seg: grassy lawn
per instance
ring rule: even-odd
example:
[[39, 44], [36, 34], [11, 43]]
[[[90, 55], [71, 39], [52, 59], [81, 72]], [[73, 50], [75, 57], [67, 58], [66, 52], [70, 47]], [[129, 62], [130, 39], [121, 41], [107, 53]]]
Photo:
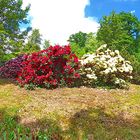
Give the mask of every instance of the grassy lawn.
[[[98, 88], [89, 88], [85, 87], [77, 88], [64, 88], [51, 90], [41, 89], [37, 89], [33, 91], [28, 91], [22, 88], [20, 88], [14, 83], [8, 80], [0, 79], [0, 123], [8, 125], [8, 118], [14, 118], [16, 125], [22, 125], [23, 127], [27, 127], [34, 131], [38, 131], [39, 130], [43, 132], [51, 133], [53, 139], [57, 140], [61, 139], [68, 140], [86, 140], [90, 139], [99, 140], [140, 140], [140, 86], [136, 85], [130, 85], [130, 90], [106, 90]], [[7, 126], [4, 127], [7, 129]]]

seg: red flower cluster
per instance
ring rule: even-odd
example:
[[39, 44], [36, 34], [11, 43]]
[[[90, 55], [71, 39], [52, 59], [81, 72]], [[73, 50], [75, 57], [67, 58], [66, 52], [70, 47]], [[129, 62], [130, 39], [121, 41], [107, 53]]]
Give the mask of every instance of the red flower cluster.
[[79, 64], [77, 56], [71, 52], [70, 46], [66, 46], [62, 47], [62, 46], [57, 45], [55, 46], [50, 46], [48, 49], [33, 53], [30, 55], [28, 55], [24, 56], [25, 60], [22, 64], [24, 66], [18, 75], [18, 76], [17, 80], [20, 85], [23, 86], [32, 84], [36, 86], [47, 87], [55, 87], [59, 86], [64, 82], [68, 85], [72, 84], [75, 80], [76, 79], [80, 77], [80, 76], [78, 73], [79, 68]]
[[1, 67], [0, 68], [0, 77], [2, 78], [6, 78], [13, 79], [17, 78], [18, 74], [18, 73], [21, 69], [22, 67], [22, 63], [24, 59], [23, 55], [20, 56], [15, 58], [8, 61]]

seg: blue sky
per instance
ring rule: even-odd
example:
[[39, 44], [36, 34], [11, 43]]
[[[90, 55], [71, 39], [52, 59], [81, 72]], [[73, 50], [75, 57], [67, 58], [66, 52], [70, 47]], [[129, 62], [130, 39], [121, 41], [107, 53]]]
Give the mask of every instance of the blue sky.
[[112, 10], [113, 12], [113, 10], [117, 12], [117, 13], [123, 11], [128, 12], [135, 11], [134, 13], [140, 20], [140, 0], [90, 0], [90, 5], [87, 5], [85, 8], [85, 16], [88, 17], [95, 17], [99, 20], [100, 20], [102, 16], [107, 15], [109, 15]]

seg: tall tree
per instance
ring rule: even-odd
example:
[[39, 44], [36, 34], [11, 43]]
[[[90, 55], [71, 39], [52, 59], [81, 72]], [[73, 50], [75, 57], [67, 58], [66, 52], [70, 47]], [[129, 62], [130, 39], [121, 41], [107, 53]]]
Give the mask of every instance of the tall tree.
[[24, 51], [30, 53], [37, 51], [38, 51], [42, 48], [40, 48], [42, 39], [41, 40], [41, 35], [39, 31], [39, 29], [33, 29], [31, 34], [28, 38], [28, 42], [25, 46]]
[[90, 53], [95, 51], [98, 46], [98, 42], [96, 38], [96, 35], [95, 34], [91, 32], [89, 33], [85, 33], [80, 31], [80, 32], [70, 35], [69, 40], [68, 40], [71, 46], [72, 50], [79, 58], [81, 57], [86, 53]]
[[29, 22], [29, 20], [27, 18], [28, 13], [30, 8], [30, 6], [28, 6], [24, 9], [22, 9], [22, 0], [0, 0], [0, 56], [2, 57], [8, 52], [14, 52], [18, 50], [19, 50], [19, 48], [24, 41], [25, 36], [27, 35], [28, 31], [31, 28], [27, 28], [23, 31], [21, 31], [20, 27], [21, 23], [22, 25], [30, 23]]
[[79, 48], [85, 47], [86, 37], [87, 37], [87, 33], [84, 33], [80, 31], [79, 32], [71, 35], [70, 36], [68, 40], [70, 44], [71, 45], [75, 44], [79, 47], [81, 47]]
[[50, 45], [50, 41], [45, 39], [44, 42], [43, 49], [47, 49]]
[[95, 51], [98, 47], [100, 45], [96, 38], [96, 35], [93, 33], [91, 32], [87, 34], [87, 38], [85, 43], [85, 47], [86, 53], [91, 52], [95, 52]]
[[79, 57], [83, 56], [84, 52], [85, 54], [85, 48], [84, 50], [87, 35], [88, 34], [80, 31], [74, 34], [70, 35], [68, 41], [71, 47], [72, 51], [73, 52]]
[[104, 16], [100, 21], [100, 28], [97, 33], [97, 38], [99, 41], [103, 41], [105, 43], [110, 47], [116, 49], [116, 48], [120, 50], [125, 49], [131, 53], [132, 52], [138, 48], [138, 43], [140, 32], [140, 22], [136, 16], [130, 13], [128, 13], [122, 12], [118, 14], [114, 12], [113, 12], [108, 16]]

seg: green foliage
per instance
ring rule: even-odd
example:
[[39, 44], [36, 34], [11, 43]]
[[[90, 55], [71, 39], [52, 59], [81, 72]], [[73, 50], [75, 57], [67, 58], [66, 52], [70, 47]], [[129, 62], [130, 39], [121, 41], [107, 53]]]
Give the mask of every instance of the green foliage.
[[29, 128], [22, 125], [18, 124], [16, 118], [12, 117], [6, 116], [3, 121], [4, 122], [0, 122], [0, 139], [9, 140], [16, 140], [14, 139], [23, 140], [28, 140], [26, 139], [30, 140], [34, 139], [45, 140], [49, 140], [54, 139], [54, 134], [57, 134], [60, 130], [55, 126], [54, 128], [54, 125], [50, 127], [53, 127], [46, 130], [47, 131], [43, 130], [32, 130]]
[[87, 34], [80, 31], [79, 32], [71, 35], [70, 36], [68, 40], [70, 43], [71, 46], [73, 43], [77, 45], [77, 46], [81, 48], [85, 47], [85, 45]]
[[73, 34], [70, 36], [68, 41], [69, 41], [73, 52], [80, 58], [85, 54], [87, 53], [96, 52], [94, 51], [98, 48], [98, 44], [99, 44], [97, 40], [96, 41], [96, 37], [94, 33], [91, 33], [93, 32], [86, 34], [88, 33], [79, 32], [75, 34]]
[[26, 90], [34, 90], [35, 89], [35, 85], [32, 83], [28, 84], [26, 84], [25, 87]]
[[97, 38], [99, 41], [103, 41], [106, 44], [112, 49], [117, 49], [121, 51], [124, 47], [131, 53], [131, 52], [135, 51], [138, 47], [138, 42], [140, 35], [140, 22], [136, 16], [130, 13], [128, 13], [122, 12], [118, 14], [114, 12], [113, 12], [108, 16], [104, 16], [100, 21], [100, 29], [99, 29], [97, 34]]
[[94, 33], [91, 32], [87, 34], [87, 36], [85, 44], [85, 49], [86, 53], [90, 53], [95, 52], [98, 47], [99, 47], [100, 43], [97, 41], [96, 36]]
[[32, 29], [32, 33], [30, 36], [29, 35], [28, 42], [25, 46], [23, 50], [25, 52], [30, 53], [35, 52], [41, 50], [40, 46], [41, 44], [41, 42], [42, 38], [41, 40], [41, 35], [39, 31], [39, 29], [34, 29], [33, 31]]
[[132, 82], [136, 84], [140, 84], [140, 51], [137, 52], [133, 54], [133, 55], [128, 53], [128, 50], [127, 52], [124, 48], [124, 51], [123, 49], [121, 53], [124, 57], [124, 58], [128, 59], [131, 63], [133, 67], [133, 77]]
[[138, 83], [140, 83], [140, 56], [139, 58], [140, 52], [140, 22], [136, 16], [130, 13], [128, 13], [122, 12], [118, 14], [114, 12], [112, 12], [109, 16], [105, 16], [101, 19], [100, 24], [100, 29], [98, 30], [97, 37], [98, 40], [103, 42], [107, 44], [109, 48], [113, 49], [113, 50], [117, 49], [120, 50], [121, 55], [132, 63], [133, 69], [134, 67], [133, 74], [133, 78], [134, 76], [133, 82]]
[[72, 52], [74, 53], [80, 58], [86, 53], [84, 48], [81, 48], [76, 45], [78, 44], [72, 43], [71, 46]]
[[46, 49], [50, 47], [50, 41], [45, 39], [44, 41], [43, 48], [44, 49]]
[[[138, 57], [133, 56], [129, 58], [131, 59], [130, 60], [134, 69], [133, 74], [133, 83], [138, 84], [140, 84], [140, 59], [136, 58]], [[140, 54], [139, 53], [139, 55], [140, 55]]]
[[30, 7], [31, 6], [28, 6], [24, 9], [22, 9], [22, 0], [0, 0], [0, 55], [3, 56], [4, 56], [9, 53], [14, 52], [13, 54], [13, 56], [15, 52], [19, 52], [22, 45], [27, 34], [29, 30], [29, 27], [23, 31], [20, 30], [20, 24], [24, 25], [25, 24], [29, 23], [28, 18], [27, 20], [27, 15], [29, 11]]
[[0, 134], [0, 138], [5, 139], [15, 139], [21, 137], [21, 139], [24, 138], [22, 139], [26, 138], [30, 138], [28, 137], [27, 137], [30, 132], [31, 131], [27, 128], [24, 128], [24, 127], [16, 123], [15, 118], [9, 117], [5, 117], [4, 121], [0, 123], [0, 131], [1, 129]]
[[82, 55], [85, 54], [85, 48], [84, 50], [86, 40], [87, 34], [80, 31], [79, 32], [71, 35], [70, 36], [68, 40], [70, 44], [72, 51], [73, 52], [79, 57], [80, 57], [84, 56]]
[[33, 32], [32, 33], [29, 37], [29, 38], [28, 42], [33, 44], [40, 45], [41, 43], [42, 38], [41, 40], [41, 33], [40, 35], [39, 29], [35, 29], [31, 31]]

